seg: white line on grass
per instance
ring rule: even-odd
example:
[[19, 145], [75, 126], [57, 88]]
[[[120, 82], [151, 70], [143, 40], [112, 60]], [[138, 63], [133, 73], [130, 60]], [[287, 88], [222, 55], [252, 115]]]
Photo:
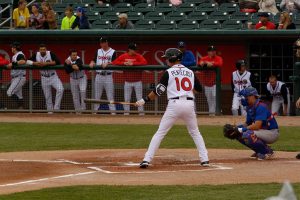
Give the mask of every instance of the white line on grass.
[[1, 161], [4, 162], [28, 162], [45, 163], [65, 163], [77, 165], [89, 165], [93, 163], [83, 163], [67, 160], [63, 159], [53, 160], [34, 160], [18, 159], [0, 159], [0, 163]]

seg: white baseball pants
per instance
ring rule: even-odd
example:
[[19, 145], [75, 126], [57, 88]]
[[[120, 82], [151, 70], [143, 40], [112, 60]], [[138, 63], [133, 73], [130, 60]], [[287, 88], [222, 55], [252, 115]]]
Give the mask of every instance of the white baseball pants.
[[[95, 99], [100, 99], [102, 95], [103, 89], [105, 89], [107, 97], [109, 101], [114, 101], [114, 86], [113, 79], [112, 75], [101, 75], [97, 74], [95, 78]], [[113, 104], [109, 104], [109, 108], [111, 111], [115, 111], [116, 109], [115, 105]], [[94, 104], [94, 110], [98, 110], [99, 106], [99, 104]]]
[[[132, 90], [134, 89], [135, 91], [137, 101], [138, 100], [142, 99], [142, 91], [143, 93], [142, 83], [141, 81], [135, 82], [126, 82], [125, 80], [124, 91], [124, 98], [125, 102], [130, 102], [131, 100]], [[128, 111], [130, 110], [130, 106], [128, 105], [124, 105], [124, 111]], [[138, 111], [142, 113], [144, 111], [144, 107], [142, 106], [140, 107], [138, 107]]]
[[160, 123], [159, 127], [157, 131], [153, 137], [150, 143], [148, 150], [145, 155], [144, 160], [145, 161], [151, 162], [155, 154], [159, 147], [161, 142], [176, 121], [178, 119], [182, 119], [185, 123], [187, 127], [188, 131], [194, 142], [197, 148], [201, 163], [202, 162], [209, 161], [208, 157], [208, 153], [202, 136], [198, 128], [194, 105], [194, 101], [190, 100], [182, 100], [169, 100], [169, 102], [166, 111], [163, 116]]
[[241, 105], [241, 97], [237, 94], [239, 93], [234, 93], [232, 103], [232, 113], [234, 116], [238, 116], [239, 107], [241, 110], [241, 115], [246, 116], [246, 114], [247, 114], [245, 109], [244, 106]]
[[87, 78], [85, 75], [81, 78], [77, 79], [70, 78], [70, 82], [72, 95], [73, 99], [74, 107], [76, 111], [84, 110], [86, 109], [86, 105], [84, 101], [84, 100], [86, 97], [87, 79]]
[[210, 115], [214, 115], [216, 111], [216, 85], [214, 85], [210, 87], [208, 86], [204, 86], [205, 94], [207, 100], [209, 112]]
[[[55, 75], [48, 77], [41, 76], [41, 82], [43, 91], [45, 98], [47, 110], [59, 110], [60, 108], [61, 102], [63, 95], [64, 89], [61, 81], [57, 75], [55, 73]], [[56, 95], [54, 107], [53, 108], [52, 95], [52, 86], [56, 91]]]
[[[272, 113], [277, 113], [279, 114], [280, 107], [282, 107], [283, 109], [284, 103], [284, 99], [282, 97], [278, 98], [277, 97], [273, 97], [273, 100], [271, 106]], [[290, 96], [288, 93], [288, 100], [287, 111], [287, 115], [291, 114], [290, 113]]]
[[23, 99], [22, 91], [22, 87], [23, 87], [26, 81], [26, 77], [21, 76], [17, 76], [19, 77], [16, 77], [11, 80], [11, 84], [7, 91], [7, 95], [10, 97], [15, 94], [16, 95], [17, 95], [19, 99]]

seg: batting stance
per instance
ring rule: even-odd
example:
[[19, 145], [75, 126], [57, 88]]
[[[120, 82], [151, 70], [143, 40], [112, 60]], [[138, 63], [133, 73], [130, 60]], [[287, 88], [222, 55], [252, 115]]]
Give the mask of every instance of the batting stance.
[[136, 106], [143, 106], [147, 102], [155, 99], [156, 96], [161, 96], [167, 89], [168, 105], [166, 111], [160, 122], [159, 128], [153, 137], [143, 160], [139, 168], [147, 168], [152, 160], [156, 151], [158, 150], [161, 142], [173, 125], [177, 119], [182, 119], [186, 123], [188, 131], [197, 147], [202, 166], [209, 166], [209, 162], [207, 150], [203, 139], [198, 128], [194, 104], [194, 91], [201, 91], [201, 86], [193, 71], [180, 64], [182, 57], [182, 52], [178, 49], [174, 48], [170, 48], [165, 51], [164, 57], [167, 59], [167, 63], [170, 67], [163, 75], [159, 83], [154, 90], [145, 97], [136, 102]]
[[276, 76], [272, 75], [269, 78], [269, 82], [267, 85], [267, 91], [268, 89], [267, 97], [268, 95], [269, 99], [272, 99], [272, 103], [271, 107], [272, 109], [272, 113], [277, 113], [278, 115], [281, 105], [283, 108], [283, 115], [289, 115], [290, 101], [290, 96], [288, 88], [287, 88], [285, 83], [282, 82], [277, 80]]
[[[95, 99], [100, 99], [102, 95], [103, 89], [105, 89], [107, 97], [109, 101], [114, 101], [114, 92], [113, 75], [113, 71], [109, 70], [96, 70], [95, 85]], [[100, 66], [104, 69], [114, 60], [116, 59], [116, 54], [115, 50], [110, 47], [109, 48], [108, 39], [104, 37], [100, 37], [100, 43], [101, 49], [98, 49], [93, 60], [92, 60], [89, 65], [92, 69], [96, 65]], [[109, 104], [109, 109], [114, 112], [116, 109], [114, 104]], [[99, 106], [99, 104], [94, 104], [94, 110], [98, 110]], [[112, 115], [116, 113], [112, 112]]]
[[238, 116], [239, 107], [241, 110], [241, 114], [244, 116], [246, 116], [246, 112], [244, 108], [241, 104], [241, 97], [239, 96], [239, 92], [245, 88], [251, 86], [251, 74], [250, 72], [246, 70], [246, 64], [245, 60], [238, 60], [236, 63], [236, 68], [237, 70], [232, 73], [232, 81], [231, 86], [232, 84], [232, 90], [234, 94], [233, 96], [232, 105], [232, 113], [234, 116]]
[[242, 103], [246, 108], [247, 115], [245, 124], [240, 125], [235, 127], [235, 125], [226, 124], [223, 131], [225, 137], [232, 139], [237, 139], [239, 142], [253, 150], [255, 153], [250, 158], [256, 158], [259, 160], [263, 160], [267, 158], [272, 156], [274, 152], [267, 144], [271, 144], [277, 141], [279, 134], [278, 125], [274, 117], [268, 109], [266, 104], [262, 103], [259, 97], [258, 93], [256, 89], [252, 87], [244, 88], [239, 94], [246, 99], [242, 99]]
[[84, 110], [86, 109], [86, 105], [84, 101], [85, 97], [86, 99], [87, 78], [85, 73], [82, 69], [83, 64], [82, 60], [78, 55], [77, 50], [73, 49], [70, 52], [70, 56], [65, 60], [65, 64], [64, 64], [66, 72], [71, 75], [70, 76], [70, 81], [71, 89], [73, 100], [75, 110], [78, 111]]
[[[60, 108], [62, 98], [64, 89], [62, 83], [57, 74], [55, 70], [51, 69], [52, 70], [40, 70], [42, 88], [44, 93], [46, 104], [47, 110], [51, 112], [54, 108], [54, 110], [59, 110]], [[42, 67], [53, 66], [58, 65], [61, 63], [60, 62], [56, 55], [52, 52], [48, 51], [45, 44], [40, 44], [38, 52], [32, 55], [30, 61], [27, 61], [27, 64]], [[54, 107], [53, 108], [52, 95], [52, 86], [56, 91], [56, 95]]]
[[11, 46], [11, 50], [13, 54], [14, 54], [12, 58], [12, 62], [7, 65], [7, 68], [12, 69], [10, 74], [11, 74], [11, 84], [8, 90], [7, 91], [7, 95], [12, 98], [12, 100], [16, 102], [19, 109], [23, 109], [24, 99], [23, 101], [22, 88], [26, 81], [26, 70], [15, 70], [11, 68], [14, 66], [26, 64], [25, 56], [21, 50], [21, 44], [18, 42], [14, 42]]

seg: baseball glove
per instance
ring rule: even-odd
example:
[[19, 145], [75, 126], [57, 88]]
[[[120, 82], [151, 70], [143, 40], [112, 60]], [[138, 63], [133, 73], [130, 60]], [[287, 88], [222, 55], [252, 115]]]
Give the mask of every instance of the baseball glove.
[[233, 125], [229, 124], [225, 124], [223, 128], [223, 131], [224, 137], [228, 138], [234, 140], [232, 139], [237, 139], [240, 135], [240, 133], [237, 128]]

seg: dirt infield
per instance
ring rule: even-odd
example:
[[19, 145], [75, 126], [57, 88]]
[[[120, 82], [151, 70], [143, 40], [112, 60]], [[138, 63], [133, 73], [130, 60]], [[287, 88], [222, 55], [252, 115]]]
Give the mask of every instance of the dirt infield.
[[[269, 160], [261, 161], [254, 160], [249, 158], [252, 152], [248, 150], [209, 149], [209, 155], [212, 165], [207, 168], [200, 166], [196, 150], [194, 149], [161, 149], [157, 154], [151, 166], [147, 169], [139, 169], [138, 165], [142, 158], [146, 150], [124, 149], [113, 150], [113, 149], [105, 150], [85, 150], [63, 151], [29, 152], [0, 153], [0, 194], [5, 194], [51, 187], [78, 185], [92, 185], [99, 184], [122, 185], [146, 185], [150, 184], [159, 185], [168, 185], [219, 184], [260, 183], [282, 182], [287, 179], [293, 182], [300, 182], [300, 176], [294, 176], [300, 174], [300, 160], [295, 159], [296, 153], [288, 152], [276, 152], [275, 157]], [[162, 116], [133, 116], [127, 117], [121, 116], [99, 115], [92, 115], [56, 114], [52, 115], [42, 114], [20, 114], [0, 113], [0, 122], [22, 122], [45, 123], [72, 123], [103, 124], [158, 124]], [[234, 118], [231, 116], [224, 116], [220, 117], [199, 117], [198, 122], [202, 125], [222, 125], [225, 123], [243, 122], [243, 118]], [[282, 126], [299, 126], [300, 117], [278, 117], [279, 124]]]

